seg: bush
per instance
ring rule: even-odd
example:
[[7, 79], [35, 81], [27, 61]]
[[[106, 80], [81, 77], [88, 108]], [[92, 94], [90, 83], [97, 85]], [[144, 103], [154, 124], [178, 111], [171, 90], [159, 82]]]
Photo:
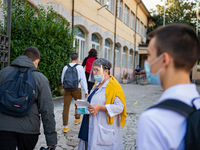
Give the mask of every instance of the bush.
[[74, 31], [71, 31], [70, 24], [63, 18], [54, 11], [52, 7], [48, 7], [46, 10], [43, 6], [32, 7], [25, 1], [21, 1], [13, 0], [12, 5], [12, 12], [11, 35], [11, 62], [18, 56], [23, 54], [23, 52], [26, 47], [33, 46], [38, 48], [41, 54], [41, 56], [38, 68], [49, 80], [52, 92], [53, 92], [60, 88], [61, 84], [61, 75], [63, 67], [68, 63], [71, 53], [76, 49], [73, 47], [73, 43], [75, 35]]

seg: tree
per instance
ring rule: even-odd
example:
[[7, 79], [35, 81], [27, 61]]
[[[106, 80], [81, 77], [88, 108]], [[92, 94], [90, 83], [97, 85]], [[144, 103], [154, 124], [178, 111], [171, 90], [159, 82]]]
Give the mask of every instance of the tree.
[[[168, 0], [166, 4], [165, 19], [165, 24], [176, 23], [184, 23], [189, 25], [196, 29], [196, 3], [186, 0]], [[148, 29], [148, 34], [156, 28], [163, 25], [164, 11], [164, 5], [156, 5], [156, 10], [151, 9], [152, 21], [156, 24]]]
[[75, 51], [75, 47], [73, 47], [73, 43], [75, 35], [74, 31], [71, 31], [70, 24], [63, 18], [54, 11], [52, 7], [48, 7], [46, 10], [43, 6], [32, 7], [25, 1], [20, 1], [14, 0], [12, 3], [12, 13], [11, 36], [11, 44], [10, 51], [11, 61], [20, 55], [22, 55], [25, 48], [31, 46], [37, 47], [39, 50], [41, 55], [39, 64], [38, 69], [48, 78], [52, 92], [56, 95], [55, 91], [61, 86], [61, 75], [63, 67], [69, 62], [69, 59], [72, 52]]

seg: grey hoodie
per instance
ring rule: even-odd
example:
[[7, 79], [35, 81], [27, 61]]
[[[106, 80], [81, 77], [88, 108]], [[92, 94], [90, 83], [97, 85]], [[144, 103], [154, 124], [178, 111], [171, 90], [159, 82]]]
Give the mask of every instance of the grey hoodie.
[[[34, 103], [28, 115], [25, 116], [20, 118], [7, 115], [0, 113], [0, 131], [9, 131], [27, 134], [40, 134], [40, 113], [43, 124], [44, 132], [46, 139], [47, 145], [49, 146], [58, 144], [57, 143], [57, 133], [55, 130], [55, 124], [54, 107], [52, 99], [51, 92], [48, 80], [42, 73], [38, 72], [33, 72], [35, 78], [36, 84], [36, 91], [37, 103]], [[23, 67], [35, 67], [33, 63], [28, 57], [23, 55], [18, 57], [13, 61], [11, 65], [5, 68], [0, 71], [0, 87], [3, 83], [3, 82], [6, 78], [15, 68], [15, 66], [11, 66], [15, 65]]]

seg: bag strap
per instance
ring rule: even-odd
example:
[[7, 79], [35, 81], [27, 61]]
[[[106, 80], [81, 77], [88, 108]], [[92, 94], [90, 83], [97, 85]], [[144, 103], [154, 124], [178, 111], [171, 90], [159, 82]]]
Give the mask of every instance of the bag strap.
[[80, 64], [75, 64], [73, 67], [68, 64], [67, 65], [68, 67], [73, 68], [79, 65]]
[[186, 117], [187, 118], [197, 109], [194, 107], [192, 107], [186, 104], [185, 103], [175, 99], [168, 99], [164, 101], [149, 108], [147, 109], [157, 108], [161, 108], [171, 110], [176, 112]]

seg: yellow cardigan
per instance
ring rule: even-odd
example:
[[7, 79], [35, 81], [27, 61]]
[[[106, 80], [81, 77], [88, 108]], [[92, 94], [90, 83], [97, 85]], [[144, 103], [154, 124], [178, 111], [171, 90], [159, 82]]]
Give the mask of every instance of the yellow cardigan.
[[[127, 114], [126, 109], [125, 96], [122, 88], [118, 81], [111, 75], [110, 76], [110, 80], [107, 85], [106, 88], [106, 104], [113, 104], [115, 99], [115, 97], [117, 97], [121, 100], [124, 105], [124, 109], [122, 113], [121, 114], [121, 124], [120, 122], [121, 127], [124, 127], [125, 126]], [[113, 124], [113, 117], [109, 117], [108, 113], [106, 111], [107, 116], [107, 120], [109, 125]], [[94, 87], [97, 83], [94, 83], [96, 84], [92, 87]]]

